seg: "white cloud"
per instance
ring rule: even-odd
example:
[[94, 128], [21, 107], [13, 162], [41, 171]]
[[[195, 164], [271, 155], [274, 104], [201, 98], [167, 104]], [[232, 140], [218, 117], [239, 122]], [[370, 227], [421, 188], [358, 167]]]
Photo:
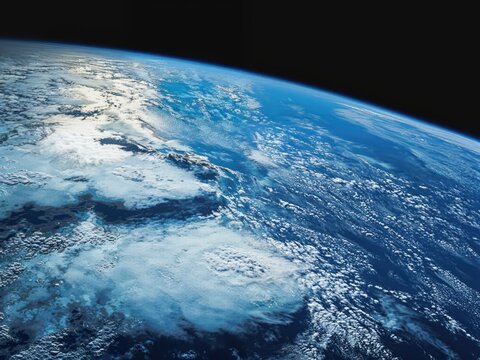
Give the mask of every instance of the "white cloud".
[[[271, 247], [247, 234], [231, 230], [212, 220], [194, 223], [171, 225], [153, 223], [133, 228], [126, 226], [120, 229], [118, 239], [93, 246], [87, 242], [31, 261], [27, 273], [44, 280], [36, 286], [28, 282], [28, 274], [19, 282], [18, 289], [23, 285], [32, 287], [26, 300], [21, 300], [7, 316], [12, 320], [17, 316], [28, 316], [18, 308], [30, 308], [29, 304], [45, 296], [43, 282], [54, 278], [58, 283], [59, 299], [46, 303], [48, 308], [35, 310], [46, 314], [56, 308], [63, 312], [63, 317], [67, 316], [65, 304], [75, 302], [92, 307], [98, 311], [119, 311], [133, 321], [141, 321], [148, 327], [167, 335], [182, 336], [184, 327], [192, 327], [198, 331], [214, 332], [221, 331], [240, 332], [248, 321], [276, 324], [289, 323], [290, 316], [302, 305], [302, 295], [298, 282], [299, 266], [284, 258]], [[61, 322], [61, 316], [42, 319], [44, 327], [56, 327], [55, 322]]]

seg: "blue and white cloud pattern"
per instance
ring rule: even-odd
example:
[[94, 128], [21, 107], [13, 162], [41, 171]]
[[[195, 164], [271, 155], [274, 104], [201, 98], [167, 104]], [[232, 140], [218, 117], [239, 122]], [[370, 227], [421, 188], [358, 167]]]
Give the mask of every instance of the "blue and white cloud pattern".
[[192, 339], [220, 344], [221, 335], [237, 339], [225, 350], [234, 358], [260, 357], [317, 359], [334, 355], [345, 358], [381, 358], [408, 357], [402, 346], [411, 346], [413, 354], [453, 358], [480, 354], [480, 236], [480, 144], [474, 140], [325, 93], [225, 69], [145, 55], [68, 46], [2, 42], [0, 57], [0, 350], [0, 355], [14, 359], [107, 357], [118, 350], [119, 339], [130, 337], [133, 344], [122, 356], [153, 353], [152, 343], [162, 338], [187, 344], [175, 353], [181, 359], [203, 358]]

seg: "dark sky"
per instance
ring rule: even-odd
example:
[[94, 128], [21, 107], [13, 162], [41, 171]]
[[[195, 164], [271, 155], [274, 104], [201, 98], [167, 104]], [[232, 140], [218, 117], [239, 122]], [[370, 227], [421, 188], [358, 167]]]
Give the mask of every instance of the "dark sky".
[[475, 136], [480, 137], [480, 113], [478, 95], [480, 59], [477, 55], [480, 29], [476, 11], [446, 2], [432, 6], [406, 6], [393, 2], [366, 6], [363, 1], [354, 5], [347, 2], [292, 1], [190, 1], [181, 0], [157, 1], [69, 1], [57, 2], [39, 1], [32, 3], [16, 0], [0, 6], [0, 36], [20, 38], [41, 39], [100, 45], [147, 51], [238, 67], [312, 85], [371, 102]]

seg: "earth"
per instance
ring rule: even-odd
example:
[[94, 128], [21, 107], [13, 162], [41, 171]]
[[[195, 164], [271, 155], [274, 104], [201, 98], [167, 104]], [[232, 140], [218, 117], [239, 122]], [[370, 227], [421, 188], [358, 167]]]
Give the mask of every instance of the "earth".
[[230, 69], [139, 53], [57, 44], [7, 41], [0, 41], [0, 358], [9, 359], [386, 359], [472, 359], [480, 357], [480, 141], [367, 104], [316, 89]]

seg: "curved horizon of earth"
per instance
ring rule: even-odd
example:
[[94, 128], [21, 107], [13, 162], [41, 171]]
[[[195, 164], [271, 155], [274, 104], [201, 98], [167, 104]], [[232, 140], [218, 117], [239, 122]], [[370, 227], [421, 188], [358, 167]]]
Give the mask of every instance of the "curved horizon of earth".
[[363, 359], [450, 359], [480, 357], [480, 141], [444, 129], [331, 93], [236, 70], [134, 52], [69, 45], [0, 40], [0, 359]]

